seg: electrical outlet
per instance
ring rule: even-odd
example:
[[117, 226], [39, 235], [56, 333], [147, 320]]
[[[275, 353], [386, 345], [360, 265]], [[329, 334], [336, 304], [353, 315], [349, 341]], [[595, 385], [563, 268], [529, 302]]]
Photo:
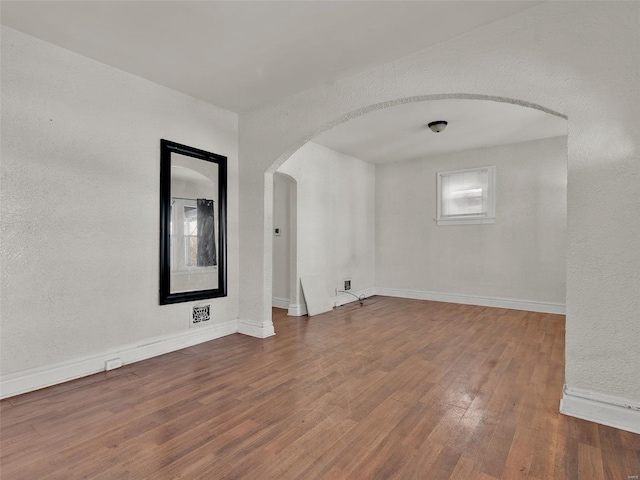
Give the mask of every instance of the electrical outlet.
[[351, 289], [351, 280], [344, 280], [344, 290], [347, 291]]
[[119, 368], [122, 366], [122, 362], [120, 358], [114, 358], [116, 359], [107, 360], [105, 363], [105, 371], [113, 370], [114, 369]]

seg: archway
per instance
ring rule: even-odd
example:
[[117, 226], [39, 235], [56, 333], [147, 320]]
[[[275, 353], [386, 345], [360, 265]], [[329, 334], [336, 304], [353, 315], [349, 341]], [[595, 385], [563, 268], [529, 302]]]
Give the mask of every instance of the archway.
[[294, 178], [284, 172], [276, 172], [274, 176], [274, 193], [273, 212], [274, 224], [273, 235], [274, 239], [273, 250], [273, 269], [272, 276], [273, 280], [272, 289], [273, 307], [287, 309], [289, 315], [300, 316], [302, 308], [300, 302], [300, 289], [296, 281], [298, 277], [297, 258], [297, 183]]
[[402, 98], [392, 101], [378, 103], [358, 109], [338, 117], [331, 121], [326, 123], [311, 134], [301, 139], [279, 156], [266, 171], [264, 175], [271, 175], [296, 151], [305, 144], [321, 134], [331, 129], [340, 124], [374, 111], [407, 103], [413, 103], [436, 100], [455, 99], [481, 100], [513, 104], [519, 106], [535, 109], [561, 118], [568, 119], [567, 115], [555, 111], [546, 107], [526, 101], [504, 97], [474, 94], [456, 93], [449, 94], [439, 94], [415, 96]]
[[[303, 146], [321, 134], [341, 124], [375, 111], [392, 107], [404, 104], [430, 101], [437, 100], [479, 100], [512, 104], [517, 106], [529, 108], [553, 115], [566, 120], [566, 116], [545, 107], [527, 102], [509, 98], [470, 94], [440, 94], [438, 95], [429, 95], [401, 98], [395, 101], [374, 104], [367, 107], [356, 110], [336, 118], [305, 138], [301, 139], [297, 142], [296, 146], [289, 149], [276, 160], [265, 173], [265, 184], [272, 184], [272, 177], [274, 172], [288, 159]], [[270, 201], [265, 196], [265, 232], [271, 232], [273, 226], [269, 224], [270, 218], [269, 209]], [[271, 271], [272, 265], [265, 265], [265, 268]], [[270, 189], [266, 185], [265, 192], [269, 192]], [[270, 256], [265, 251], [265, 259]]]

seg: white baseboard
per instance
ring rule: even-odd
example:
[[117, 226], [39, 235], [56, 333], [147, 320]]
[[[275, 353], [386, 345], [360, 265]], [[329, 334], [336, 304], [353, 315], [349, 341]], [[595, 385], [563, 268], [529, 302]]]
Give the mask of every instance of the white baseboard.
[[503, 308], [564, 315], [567, 307], [563, 304], [514, 299], [457, 294], [422, 291], [378, 287], [374, 290], [377, 295], [395, 297], [435, 301], [462, 304]]
[[[331, 301], [334, 307], [338, 307], [358, 300], [357, 298], [351, 295], [342, 293], [336, 296], [331, 297]], [[307, 314], [306, 304], [288, 304], [288, 316], [303, 316]], [[376, 295], [376, 289], [372, 287], [367, 289], [354, 291], [351, 292], [359, 298], [362, 294], [366, 298]]]
[[46, 366], [0, 376], [0, 398], [10, 397], [97, 373], [105, 370], [105, 361], [115, 359], [120, 359], [123, 365], [129, 364], [205, 342], [238, 332], [238, 320], [232, 320], [221, 324], [192, 328], [186, 331], [165, 335], [126, 345], [94, 354]]
[[275, 335], [274, 326], [272, 322], [266, 325], [263, 324], [245, 320], [238, 320], [238, 333], [254, 337], [261, 338], [266, 338]]
[[303, 316], [307, 314], [306, 304], [290, 304], [288, 307], [288, 315], [291, 316]]
[[357, 302], [359, 297], [363, 296], [366, 298], [376, 295], [376, 289], [372, 287], [367, 289], [350, 291], [353, 295], [341, 293], [331, 298], [334, 307], [338, 307], [352, 302]]
[[272, 300], [272, 306], [276, 308], [288, 309], [290, 304], [290, 300], [288, 299], [277, 297], [273, 297]]
[[640, 405], [631, 403], [621, 398], [574, 388], [570, 388], [565, 386], [562, 399], [560, 403], [560, 413], [585, 420], [609, 426], [634, 433], [640, 434]]
[[[159, 337], [55, 364], [0, 376], [0, 398], [6, 398], [100, 372], [105, 370], [105, 361], [118, 358], [125, 365], [208, 341], [237, 332], [243, 334], [259, 338], [264, 338], [275, 335], [273, 324], [264, 325], [260, 323], [243, 320], [232, 320], [222, 324], [206, 327], [193, 328], [188, 331]], [[408, 290], [378, 287], [353, 292], [357, 297], [363, 294], [367, 297], [379, 295], [486, 306], [550, 313], [565, 314], [565, 305], [558, 304], [498, 298]], [[561, 405], [564, 413], [582, 418], [579, 413], [591, 411], [585, 402], [594, 402], [593, 398], [566, 394]], [[307, 314], [306, 304], [288, 304], [285, 299], [274, 299], [274, 306], [288, 309], [288, 315], [301, 316]], [[616, 418], [613, 410], [621, 415], [637, 422], [638, 412], [618, 405], [609, 413]], [[331, 299], [336, 307], [357, 300], [352, 295], [342, 294]], [[275, 306], [275, 300], [284, 302]], [[640, 433], [639, 428], [632, 430]], [[625, 413], [620, 413], [617, 409], [621, 409]], [[599, 403], [607, 403], [595, 399]], [[626, 419], [622, 423], [630, 423]], [[617, 428], [629, 429], [622, 426]]]

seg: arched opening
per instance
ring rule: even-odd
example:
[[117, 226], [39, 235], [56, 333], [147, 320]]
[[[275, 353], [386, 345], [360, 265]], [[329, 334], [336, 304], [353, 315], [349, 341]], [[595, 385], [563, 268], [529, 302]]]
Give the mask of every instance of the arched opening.
[[[273, 183], [273, 175], [285, 162], [291, 158], [295, 158], [308, 142], [322, 137], [322, 134], [331, 130], [351, 120], [357, 119], [370, 113], [393, 107], [424, 102], [429, 102], [437, 100], [477, 100], [520, 107], [526, 107], [523, 109], [532, 109], [539, 113], [561, 120], [564, 124], [566, 136], [566, 116], [550, 110], [544, 107], [526, 102], [508, 98], [478, 95], [458, 94], [422, 96], [399, 99], [395, 101], [376, 104], [350, 113], [337, 118], [326, 124], [313, 135], [308, 138], [302, 139], [298, 142], [297, 147], [292, 148], [278, 158], [267, 171], [265, 175], [265, 182], [269, 183]], [[415, 298], [426, 298], [449, 301], [458, 301], [466, 303], [472, 303], [493, 305], [500, 306], [507, 306], [512, 305], [513, 308], [519, 308], [546, 311], [552, 311], [559, 313], [564, 312], [564, 289], [562, 295], [562, 302], [556, 298], [546, 302], [542, 302], [533, 298], [529, 298], [525, 295], [512, 292], [502, 295], [500, 294], [499, 286], [492, 291], [482, 291], [471, 288], [461, 291], [452, 291], [450, 285], [456, 281], [453, 279], [439, 283], [434, 283], [438, 288], [430, 288], [422, 286], [421, 288], [417, 289], [409, 282], [403, 285], [402, 282], [395, 278], [396, 289], [407, 291], [418, 291], [418, 296]], [[487, 267], [487, 262], [491, 263], [492, 272], [488, 281], [500, 276], [499, 273], [501, 267], [495, 256], [488, 260], [487, 249], [487, 244], [492, 241], [490, 228], [485, 227], [478, 228], [483, 241], [472, 246], [468, 258], [462, 257], [458, 259], [460, 263], [473, 263], [473, 276], [477, 277], [478, 271]], [[386, 263], [385, 268], [387, 269], [386, 276], [384, 280], [385, 285], [378, 284], [382, 279], [378, 272], [374, 275], [374, 279], [368, 285], [362, 285], [363, 290], [367, 290], [374, 293], [378, 287], [383, 287], [387, 288], [386, 293], [391, 292], [388, 283], [394, 284], [389, 280], [388, 269], [388, 263], [398, 260], [392, 255], [386, 255], [387, 258], [379, 253], [381, 236], [377, 233], [375, 235], [376, 250], [375, 261], [380, 262], [382, 257]], [[562, 201], [564, 204], [564, 212], [563, 229], [566, 225], [566, 137], [562, 149], [562, 156], [564, 176], [564, 180], [560, 179], [560, 183], [564, 182], [564, 189]], [[349, 272], [347, 272], [343, 269], [339, 275], [330, 279], [329, 286], [331, 291], [336, 291], [342, 280], [342, 277], [349, 276]], [[513, 268], [519, 268], [520, 273], [523, 273], [534, 264], [536, 260], [532, 258], [530, 261], [521, 256], [517, 261], [521, 263]], [[538, 202], [545, 196], [538, 190], [534, 192], [525, 192], [530, 197], [522, 200], [525, 202], [530, 201]], [[401, 243], [393, 247], [394, 242], [386, 239], [385, 248], [395, 249], [395, 251], [405, 251], [407, 246]], [[265, 225], [269, 232], [273, 230], [271, 211], [266, 214]], [[445, 228], [439, 231], [431, 229], [429, 235], [438, 235], [441, 242], [443, 236], [446, 237], [451, 231], [444, 233]], [[562, 236], [562, 262], [561, 260], [562, 268], [561, 274], [563, 283], [566, 276], [564, 268], [564, 236]], [[447, 271], [447, 265], [439, 265], [436, 274], [441, 279]], [[402, 224], [391, 224], [391, 236], [394, 236], [393, 229], [403, 228]], [[539, 223], [541, 217], [544, 217], [544, 212], [538, 212], [533, 223]], [[410, 255], [401, 260], [408, 265], [412, 263]], [[428, 194], [430, 201], [435, 202], [435, 191]], [[380, 201], [378, 195], [379, 183], [376, 183], [376, 204]], [[546, 263], [550, 265], [558, 262], [559, 258], [557, 255], [555, 258]], [[376, 223], [380, 220], [379, 210], [374, 214]], [[424, 126], [430, 120], [438, 120], [435, 118], [424, 118]], [[464, 242], [458, 239], [458, 246], [455, 248], [462, 248]], [[425, 213], [432, 221], [435, 214], [435, 213]], [[265, 198], [267, 208], [273, 200]], [[305, 217], [305, 212], [300, 210], [299, 214], [301, 219]], [[557, 240], [552, 247], [540, 247], [543, 248], [557, 248], [558, 244]], [[387, 190], [385, 198], [390, 198], [391, 193]], [[403, 235], [403, 231], [396, 231], [395, 235]], [[485, 157], [485, 162], [490, 165], [491, 161]], [[474, 148], [481, 148], [488, 147], [488, 145], [483, 145]], [[429, 296], [426, 294], [440, 294], [440, 296]], [[516, 175], [513, 171], [508, 174], [512, 177]], [[355, 284], [356, 290], [360, 290], [360, 285]], [[545, 238], [542, 243], [549, 242], [549, 238]], [[559, 271], [557, 268], [554, 274], [558, 277]], [[435, 181], [435, 170], [431, 176]], [[392, 213], [386, 218], [393, 218], [394, 214]], [[496, 299], [505, 301], [501, 305]], [[299, 185], [300, 190], [304, 192], [304, 187]], [[326, 224], [324, 228], [331, 228], [331, 225]], [[500, 245], [495, 248], [505, 250]], [[424, 201], [424, 198], [418, 198], [417, 201]], [[407, 278], [406, 271], [401, 273]], [[529, 140], [526, 139], [522, 140], [515, 140], [516, 142]], [[522, 240], [526, 240], [527, 236], [521, 237]], [[530, 172], [537, 175], [541, 172]], [[409, 176], [404, 178], [411, 178], [412, 174], [408, 174]], [[543, 205], [540, 205], [542, 209], [547, 208]], [[425, 234], [425, 229], [419, 233]], [[402, 285], [402, 288], [397, 288], [397, 285]], [[532, 223], [531, 228], [537, 227]], [[440, 165], [440, 169], [447, 170]], [[557, 217], [551, 221], [558, 221]], [[271, 251], [267, 257], [271, 258]], [[509, 275], [516, 275], [510, 271]], [[266, 188], [265, 191], [270, 191], [270, 188]], [[504, 128], [510, 128], [509, 124]], [[378, 264], [376, 264], [376, 271], [378, 268]], [[516, 185], [511, 188], [518, 188]], [[537, 252], [539, 253], [546, 254], [545, 252]], [[438, 253], [434, 253], [436, 258]], [[532, 196], [536, 196], [535, 200]], [[512, 231], [511, 235], [515, 235]], [[426, 261], [423, 257], [422, 261]]]
[[297, 254], [297, 183], [295, 179], [285, 173], [278, 172], [273, 175], [273, 220], [274, 224], [273, 233], [273, 240], [272, 307], [287, 309], [289, 314], [296, 316], [301, 315], [302, 310], [300, 290], [298, 283]]
[[504, 97], [474, 94], [456, 93], [442, 94], [424, 95], [402, 98], [392, 101], [378, 103], [358, 109], [338, 117], [331, 121], [326, 123], [320, 128], [296, 142], [288, 149], [276, 159], [266, 171], [265, 175], [271, 175], [296, 151], [305, 144], [321, 134], [341, 124], [364, 115], [368, 113], [402, 104], [422, 102], [435, 100], [458, 99], [481, 100], [510, 104], [534, 109], [562, 118], [567, 119], [566, 115], [537, 104], [520, 100]]

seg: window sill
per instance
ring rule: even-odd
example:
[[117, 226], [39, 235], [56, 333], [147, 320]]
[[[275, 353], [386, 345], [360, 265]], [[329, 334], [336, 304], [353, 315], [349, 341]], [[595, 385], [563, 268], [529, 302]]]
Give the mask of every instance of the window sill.
[[171, 270], [171, 275], [183, 276], [214, 273], [217, 272], [217, 267], [196, 267], [198, 268], [178, 270], [176, 269]]
[[496, 219], [493, 217], [457, 217], [455, 218], [437, 218], [436, 221], [438, 226], [453, 225], [473, 225], [494, 224]]

